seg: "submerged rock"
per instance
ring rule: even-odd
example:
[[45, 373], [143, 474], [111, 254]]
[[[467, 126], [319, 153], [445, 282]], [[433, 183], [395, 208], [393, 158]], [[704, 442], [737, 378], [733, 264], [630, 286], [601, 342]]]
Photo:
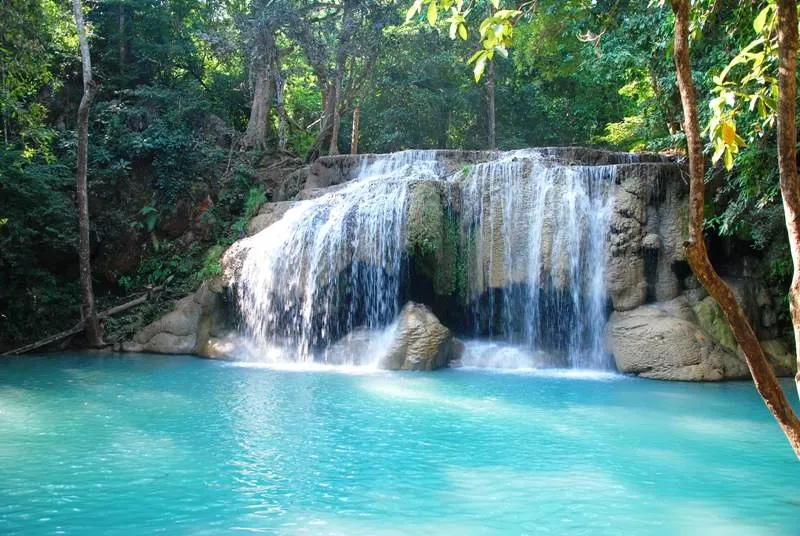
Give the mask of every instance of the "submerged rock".
[[454, 337], [449, 329], [439, 322], [438, 318], [424, 305], [410, 302], [404, 306], [400, 314], [393, 342], [388, 352], [381, 360], [379, 364], [381, 368], [392, 370], [433, 370], [446, 367], [450, 361], [460, 358], [464, 348], [463, 343]]

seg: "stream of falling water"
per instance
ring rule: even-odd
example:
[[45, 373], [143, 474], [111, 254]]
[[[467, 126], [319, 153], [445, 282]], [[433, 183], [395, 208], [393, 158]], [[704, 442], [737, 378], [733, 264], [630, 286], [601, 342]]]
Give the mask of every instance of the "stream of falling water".
[[386, 326], [397, 315], [409, 177], [435, 179], [437, 163], [433, 151], [406, 151], [381, 157], [375, 160], [364, 159], [357, 177], [340, 189], [297, 204], [267, 231], [252, 238], [252, 246], [246, 258], [238, 287], [238, 300], [247, 333], [259, 349], [291, 348], [296, 354], [293, 358], [300, 361], [312, 360], [314, 351], [346, 335], [359, 326], [374, 330]]
[[461, 241], [468, 258], [467, 281], [469, 306], [475, 333], [537, 350], [553, 351], [567, 356], [564, 365], [585, 368], [606, 368], [606, 361], [602, 346], [602, 332], [606, 314], [605, 253], [615, 166], [563, 166], [533, 150], [500, 153], [450, 176], [433, 151], [409, 151], [364, 159], [355, 179], [319, 197], [300, 202], [279, 221], [252, 238], [237, 287], [238, 299], [246, 333], [263, 356], [277, 348], [288, 349], [291, 356], [279, 351], [277, 359], [305, 362], [328, 357], [327, 349], [338, 340], [362, 339], [366, 330], [379, 330], [389, 325], [399, 312], [409, 184], [416, 180], [438, 181], [446, 192], [459, 192]]
[[[496, 160], [473, 166], [461, 185], [461, 218], [465, 247], [469, 254], [469, 287], [473, 297], [486, 292], [485, 299], [472, 302], [473, 327], [491, 336], [531, 348], [564, 352], [568, 366], [584, 368], [605, 368], [609, 366], [602, 344], [602, 333], [606, 318], [605, 252], [612, 202], [611, 193], [616, 171], [615, 166], [571, 166], [555, 165], [531, 151], [513, 151]], [[490, 289], [504, 289], [498, 293]]]

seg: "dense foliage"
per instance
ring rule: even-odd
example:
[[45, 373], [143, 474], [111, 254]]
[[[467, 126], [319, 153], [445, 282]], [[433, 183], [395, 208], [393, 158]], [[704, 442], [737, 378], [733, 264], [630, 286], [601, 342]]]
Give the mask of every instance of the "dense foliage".
[[[631, 0], [544, 0], [516, 3], [475, 0], [462, 12], [440, 10], [446, 3], [419, 2], [419, 14], [404, 22], [410, 2], [339, 0], [84, 0], [98, 92], [90, 116], [89, 178], [95, 282], [103, 306], [172, 277], [176, 295], [217, 272], [220, 252], [243, 232], [247, 220], [269, 196], [263, 167], [286, 151], [303, 159], [350, 148], [352, 113], [360, 108], [359, 152], [383, 152], [414, 148], [486, 148], [491, 118], [488, 107], [494, 101], [498, 148], [578, 144], [629, 150], [681, 150], [680, 109], [671, 54], [672, 14], [657, 4]], [[78, 316], [76, 226], [74, 205], [75, 117], [81, 92], [80, 65], [74, 25], [66, 0], [6, 0], [0, 4], [0, 256], [0, 348], [73, 324]], [[772, 256], [776, 284], [783, 284], [786, 257], [774, 160], [774, 134], [766, 127], [739, 151], [733, 171], [711, 168], [709, 180], [715, 194], [709, 209], [710, 232], [737, 237]], [[720, 94], [720, 72], [757, 36], [753, 24], [767, 1], [704, 0], [695, 3], [693, 45], [695, 74], [704, 122], [713, 121], [712, 99]], [[513, 33], [478, 31], [482, 19], [505, 16], [515, 19]], [[498, 54], [481, 55], [488, 33]], [[110, 328], [133, 329], [135, 321], [120, 320]], [[136, 313], [138, 323], [159, 312], [156, 306], [149, 314]], [[732, 72], [723, 82], [742, 81], [742, 73]], [[481, 81], [473, 80], [480, 62]]]

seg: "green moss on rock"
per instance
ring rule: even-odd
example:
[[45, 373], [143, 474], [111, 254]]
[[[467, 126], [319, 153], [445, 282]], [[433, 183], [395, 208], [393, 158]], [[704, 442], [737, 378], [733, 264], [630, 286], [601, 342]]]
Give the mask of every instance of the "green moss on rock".
[[694, 311], [698, 321], [698, 325], [721, 344], [729, 349], [736, 351], [737, 345], [730, 327], [720, 307], [712, 297], [707, 297], [701, 301], [692, 305]]
[[[410, 193], [407, 230], [408, 236], [408, 250], [418, 259], [431, 260], [441, 248], [443, 239], [443, 208], [441, 195], [436, 185], [430, 182], [422, 182], [413, 185]], [[433, 272], [426, 274], [432, 276]]]

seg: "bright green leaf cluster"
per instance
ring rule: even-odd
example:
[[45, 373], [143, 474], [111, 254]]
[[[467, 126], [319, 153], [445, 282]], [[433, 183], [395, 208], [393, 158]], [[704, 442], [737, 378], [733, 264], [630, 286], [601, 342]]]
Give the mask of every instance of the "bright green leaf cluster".
[[[719, 75], [713, 77], [714, 92], [718, 95], [709, 102], [711, 113], [707, 130], [714, 149], [712, 161], [716, 162], [722, 159], [726, 169], [731, 169], [739, 149], [746, 146], [746, 142], [737, 132], [737, 116], [742, 112], [742, 108], [745, 103], [748, 111], [755, 114], [758, 119], [751, 127], [750, 140], [763, 135], [764, 131], [773, 127], [777, 117], [778, 84], [776, 74], [778, 65], [776, 24], [777, 16], [774, 0], [758, 13], [753, 22], [753, 29], [759, 35], [745, 47], [730, 62]], [[735, 78], [730, 75], [736, 67], [740, 77]]]
[[[469, 58], [468, 63], [473, 64], [473, 73], [476, 82], [480, 80], [486, 68], [488, 62], [492, 60], [496, 52], [504, 57], [508, 57], [508, 49], [511, 45], [513, 34], [514, 23], [519, 16], [523, 14], [523, 9], [500, 9], [500, 0], [491, 0], [492, 12], [481, 21], [479, 28], [479, 36], [481, 48]], [[406, 14], [406, 23], [422, 12], [424, 6], [427, 5], [426, 18], [429, 25], [435, 26], [439, 18], [439, 10], [450, 13], [449, 22], [449, 37], [454, 40], [457, 36], [466, 41], [469, 35], [466, 18], [473, 7], [472, 3], [465, 4], [463, 0], [415, 0]]]

